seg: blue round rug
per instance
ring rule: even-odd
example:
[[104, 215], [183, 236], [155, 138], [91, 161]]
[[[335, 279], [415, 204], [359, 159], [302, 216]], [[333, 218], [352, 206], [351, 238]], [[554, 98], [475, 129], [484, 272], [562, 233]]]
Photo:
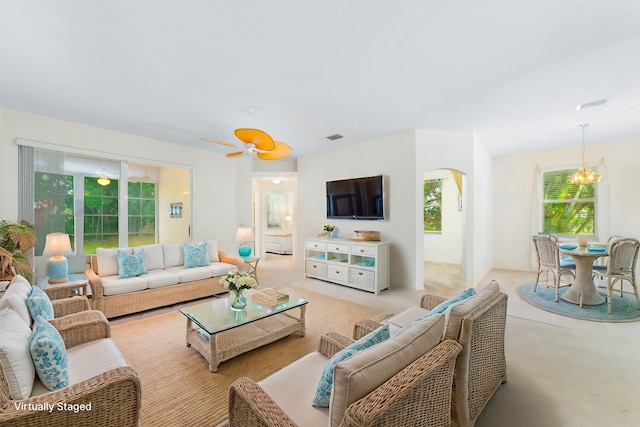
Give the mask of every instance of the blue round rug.
[[[635, 298], [631, 295], [624, 294], [622, 298], [619, 293], [614, 293], [612, 299], [612, 314], [607, 314], [607, 303], [595, 306], [588, 306], [584, 305], [581, 309], [579, 305], [567, 302], [561, 299], [555, 303], [555, 288], [548, 288], [543, 285], [539, 285], [535, 294], [533, 291], [534, 283], [527, 283], [518, 286], [516, 289], [517, 294], [525, 301], [530, 304], [541, 309], [554, 313], [575, 318], [594, 321], [611, 322], [624, 322], [640, 320], [640, 310], [637, 305]], [[564, 287], [559, 290], [560, 295], [567, 291], [570, 287]]]

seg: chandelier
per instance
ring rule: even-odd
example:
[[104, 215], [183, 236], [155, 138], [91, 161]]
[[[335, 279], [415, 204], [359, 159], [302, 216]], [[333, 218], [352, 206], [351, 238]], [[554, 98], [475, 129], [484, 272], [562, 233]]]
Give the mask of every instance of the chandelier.
[[589, 168], [585, 164], [585, 128], [590, 124], [585, 123], [578, 126], [582, 127], [582, 166], [574, 173], [569, 177], [568, 182], [570, 184], [578, 185], [593, 184], [599, 182], [602, 178], [601, 174], [598, 173]]

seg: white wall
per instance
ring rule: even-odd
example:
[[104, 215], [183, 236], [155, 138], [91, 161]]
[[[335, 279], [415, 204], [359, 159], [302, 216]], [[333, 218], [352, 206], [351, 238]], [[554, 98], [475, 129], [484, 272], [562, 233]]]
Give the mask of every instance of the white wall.
[[473, 205], [473, 216], [471, 227], [468, 231], [469, 239], [468, 255], [470, 250], [474, 257], [471, 261], [472, 269], [473, 284], [477, 284], [493, 267], [493, 247], [494, 243], [493, 234], [493, 217], [495, 208], [492, 204], [493, 184], [492, 176], [493, 162], [492, 156], [474, 134], [473, 153], [473, 172], [470, 191]]
[[[303, 239], [315, 236], [322, 231], [324, 225], [330, 223], [338, 228], [339, 237], [348, 238], [354, 230], [379, 230], [382, 240], [391, 242], [391, 286], [416, 288], [415, 272], [417, 267], [415, 253], [418, 235], [422, 246], [422, 233], [417, 234], [415, 225], [416, 207], [416, 176], [413, 158], [415, 154], [415, 131], [405, 132], [339, 148], [298, 157], [298, 221], [297, 246], [303, 248]], [[386, 219], [373, 221], [359, 220], [327, 220], [325, 199], [326, 181], [330, 180], [377, 175], [385, 175], [385, 204]], [[297, 263], [301, 264], [303, 260], [299, 258]], [[423, 181], [421, 172], [419, 182]], [[420, 251], [420, 264], [422, 259]]]
[[458, 210], [458, 188], [451, 174], [451, 170], [443, 170], [438, 170], [432, 171], [424, 173], [424, 179], [442, 179], [442, 232], [424, 232], [424, 260], [434, 262], [460, 264], [462, 260], [462, 237], [464, 213]]
[[[580, 166], [582, 151], [580, 147], [573, 148], [520, 154], [493, 158], [493, 190], [494, 256], [493, 263], [495, 267], [518, 270], [533, 270], [533, 247], [531, 243], [531, 235], [540, 231], [540, 225], [534, 220], [540, 207], [534, 202], [534, 193], [537, 189], [537, 170], [576, 168]], [[598, 196], [596, 232], [595, 240], [604, 241], [611, 235], [619, 235], [640, 238], [640, 223], [638, 216], [640, 205], [640, 141], [587, 146], [585, 162], [591, 167], [598, 166], [598, 171], [604, 176], [598, 186]], [[603, 160], [605, 164], [597, 166]]]
[[236, 250], [235, 235], [237, 225], [236, 198], [236, 163], [218, 153], [108, 130], [0, 107], [0, 151], [3, 165], [0, 169], [1, 197], [2, 203], [1, 218], [13, 221], [18, 221], [18, 147], [16, 142], [18, 138], [65, 146], [71, 149], [93, 150], [97, 156], [105, 157], [114, 156], [126, 156], [139, 163], [143, 160], [150, 160], [159, 164], [186, 165], [194, 170], [193, 196], [193, 216], [192, 233], [194, 240], [217, 239], [221, 250], [231, 252]]

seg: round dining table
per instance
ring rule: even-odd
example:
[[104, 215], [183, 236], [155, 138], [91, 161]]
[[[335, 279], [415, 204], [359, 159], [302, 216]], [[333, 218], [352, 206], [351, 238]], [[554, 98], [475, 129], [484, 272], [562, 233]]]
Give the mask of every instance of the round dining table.
[[593, 280], [593, 265], [596, 259], [608, 256], [607, 250], [596, 250], [585, 247], [577, 247], [573, 249], [563, 249], [561, 246], [559, 251], [561, 255], [570, 256], [574, 261], [576, 268], [576, 274], [574, 282], [571, 286], [561, 297], [564, 301], [581, 305], [599, 305], [605, 303], [606, 298], [598, 292]]

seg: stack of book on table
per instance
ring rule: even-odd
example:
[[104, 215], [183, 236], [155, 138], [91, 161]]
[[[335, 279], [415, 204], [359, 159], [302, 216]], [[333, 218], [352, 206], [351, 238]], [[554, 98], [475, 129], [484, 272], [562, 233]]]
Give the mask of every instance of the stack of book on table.
[[288, 301], [289, 295], [285, 293], [269, 288], [256, 293], [252, 295], [253, 301], [259, 304], [269, 306], [273, 306], [283, 302]]

